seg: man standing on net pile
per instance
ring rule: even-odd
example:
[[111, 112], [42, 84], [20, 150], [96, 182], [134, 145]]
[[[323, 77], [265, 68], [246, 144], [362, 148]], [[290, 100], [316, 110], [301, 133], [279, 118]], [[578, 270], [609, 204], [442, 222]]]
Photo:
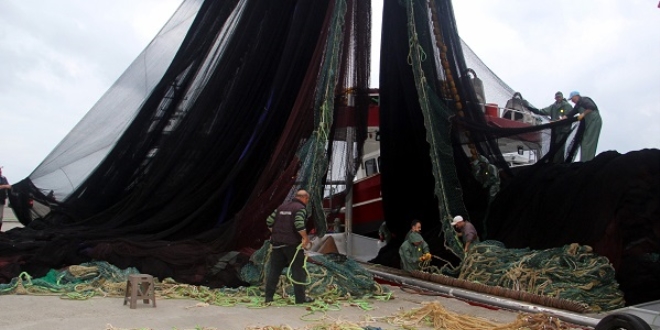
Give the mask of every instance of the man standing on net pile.
[[[549, 106], [538, 110], [530, 106], [530, 110], [536, 114], [549, 116], [551, 121], [555, 121], [560, 120], [564, 116], [573, 110], [573, 108], [563, 96], [563, 92], [559, 91], [554, 94], [555, 102]], [[552, 130], [551, 143], [554, 146], [559, 141], [565, 138], [570, 132], [570, 125], [557, 127]], [[565, 160], [565, 154], [564, 145], [563, 143], [559, 150], [555, 154], [553, 160], [554, 163], [563, 163]]]
[[[271, 239], [272, 251], [270, 257], [270, 267], [268, 272], [265, 293], [265, 303], [272, 303], [282, 270], [286, 267], [290, 267], [291, 272], [294, 283], [295, 304], [300, 304], [314, 301], [311, 297], [306, 297], [305, 292], [305, 288], [306, 274], [304, 268], [304, 254], [303, 249], [307, 249], [310, 244], [305, 227], [305, 220], [307, 216], [306, 206], [310, 197], [308, 192], [302, 189], [297, 191], [293, 200], [283, 204], [276, 209], [267, 219], [267, 225], [271, 233]], [[302, 250], [297, 248], [302, 245]]]
[[580, 161], [585, 162], [594, 158], [596, 154], [597, 146], [600, 133], [602, 126], [602, 121], [599, 110], [594, 101], [590, 98], [585, 96], [581, 96], [577, 90], [570, 93], [569, 99], [574, 103], [574, 108], [563, 118], [569, 118], [579, 113], [578, 120], [585, 119], [585, 128], [583, 137], [580, 144], [581, 154]]
[[0, 167], [0, 221], [0, 229], [1, 231], [3, 217], [4, 215], [4, 209], [9, 190], [11, 189], [11, 186], [6, 178], [7, 177], [2, 176], [2, 167]]
[[479, 238], [478, 239], [478, 234], [475, 228], [471, 223], [464, 220], [462, 216], [458, 215], [458, 216], [454, 217], [451, 225], [459, 232], [458, 236], [462, 238], [464, 245], [464, 251], [467, 252], [470, 246], [473, 242], [478, 242]]

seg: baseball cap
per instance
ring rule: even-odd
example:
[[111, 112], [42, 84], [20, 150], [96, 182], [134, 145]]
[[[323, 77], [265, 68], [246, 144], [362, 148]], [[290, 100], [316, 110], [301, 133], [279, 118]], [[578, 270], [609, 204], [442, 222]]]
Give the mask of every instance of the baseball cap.
[[464, 221], [465, 220], [461, 217], [463, 216], [457, 215], [459, 216], [454, 217], [452, 222], [451, 223], [452, 226], [454, 226], [459, 222]]

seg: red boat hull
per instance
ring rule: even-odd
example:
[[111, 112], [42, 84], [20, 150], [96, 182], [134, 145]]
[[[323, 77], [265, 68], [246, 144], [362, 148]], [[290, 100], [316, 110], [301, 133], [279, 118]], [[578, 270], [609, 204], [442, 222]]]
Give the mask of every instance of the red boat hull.
[[[524, 122], [511, 120], [509, 119], [487, 115], [486, 114], [486, 119], [489, 125], [496, 127], [503, 128], [516, 128], [531, 127], [532, 125]], [[541, 132], [537, 131], [537, 132], [526, 133], [518, 135], [519, 139], [529, 142], [537, 143], [541, 143], [542, 139]]]
[[[352, 232], [363, 235], [372, 236], [376, 235], [384, 217], [380, 187], [381, 183], [381, 177], [379, 173], [354, 182], [353, 186], [352, 223]], [[324, 200], [324, 208], [331, 209], [328, 219], [328, 228], [334, 229], [334, 219], [339, 218], [342, 225], [345, 225], [345, 193], [342, 192]]]

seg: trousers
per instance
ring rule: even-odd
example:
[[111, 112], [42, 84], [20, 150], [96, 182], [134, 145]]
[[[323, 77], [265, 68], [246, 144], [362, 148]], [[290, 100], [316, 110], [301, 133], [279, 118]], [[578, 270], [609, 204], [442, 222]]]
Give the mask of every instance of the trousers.
[[[279, 281], [280, 275], [285, 267], [291, 266], [291, 274], [294, 281], [301, 283], [306, 282], [306, 274], [303, 268], [304, 260], [304, 253], [301, 249], [296, 256], [297, 246], [288, 246], [273, 248], [270, 257], [270, 265], [267, 277], [265, 293], [265, 302], [272, 302]], [[301, 284], [294, 284], [295, 304], [301, 304], [305, 302], [305, 285]]]
[[586, 115], [584, 119], [586, 125], [583, 138], [581, 144], [581, 154], [580, 161], [584, 162], [588, 161], [592, 159], [596, 156], [597, 146], [602, 125], [602, 119], [598, 111], [594, 111]]

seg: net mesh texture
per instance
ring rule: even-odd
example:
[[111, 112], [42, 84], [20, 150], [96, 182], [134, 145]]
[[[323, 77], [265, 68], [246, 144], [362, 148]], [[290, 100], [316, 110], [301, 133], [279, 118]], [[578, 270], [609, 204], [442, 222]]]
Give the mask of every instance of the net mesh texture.
[[[24, 271], [39, 277], [66, 266], [102, 259], [123, 269], [133, 267], [161, 278], [173, 277], [178, 282], [230, 287], [245, 284], [235, 266], [219, 273], [210, 271], [227, 252], [236, 251], [242, 263], [269, 238], [265, 217], [301, 187], [311, 192], [309, 229], [324, 235], [327, 221], [323, 203], [329, 184], [352, 182], [357, 172], [367, 134], [367, 118], [374, 91], [369, 90], [371, 3], [363, 0], [268, 1], [240, 0], [216, 1], [186, 0], [145, 50], [68, 135], [29, 177], [13, 185], [9, 202], [25, 227], [0, 234], [0, 279], [7, 283]], [[573, 162], [585, 124], [572, 119], [553, 123], [530, 114], [532, 122], [501, 128], [486, 116], [484, 101], [505, 104], [513, 92], [460, 40], [450, 0], [428, 2], [385, 0], [381, 35], [379, 97], [381, 186], [384, 220], [395, 237], [373, 261], [398, 267], [398, 248], [413, 218], [422, 220], [431, 252], [457, 266], [465, 257], [461, 243], [449, 223], [456, 214], [472, 221], [483, 239], [495, 239], [512, 248], [546, 249], [573, 243], [588, 245], [612, 262], [628, 304], [660, 297], [657, 255], [660, 250], [659, 150], [653, 149], [627, 153], [605, 152], [588, 162]], [[533, 166], [513, 167], [504, 156], [519, 146], [536, 156]], [[497, 167], [497, 190], [489, 180], [474, 175], [474, 161]], [[553, 128], [572, 127], [568, 141], [548, 141]], [[557, 152], [565, 152], [562, 164], [552, 162]], [[484, 97], [475, 77], [483, 82]]]

